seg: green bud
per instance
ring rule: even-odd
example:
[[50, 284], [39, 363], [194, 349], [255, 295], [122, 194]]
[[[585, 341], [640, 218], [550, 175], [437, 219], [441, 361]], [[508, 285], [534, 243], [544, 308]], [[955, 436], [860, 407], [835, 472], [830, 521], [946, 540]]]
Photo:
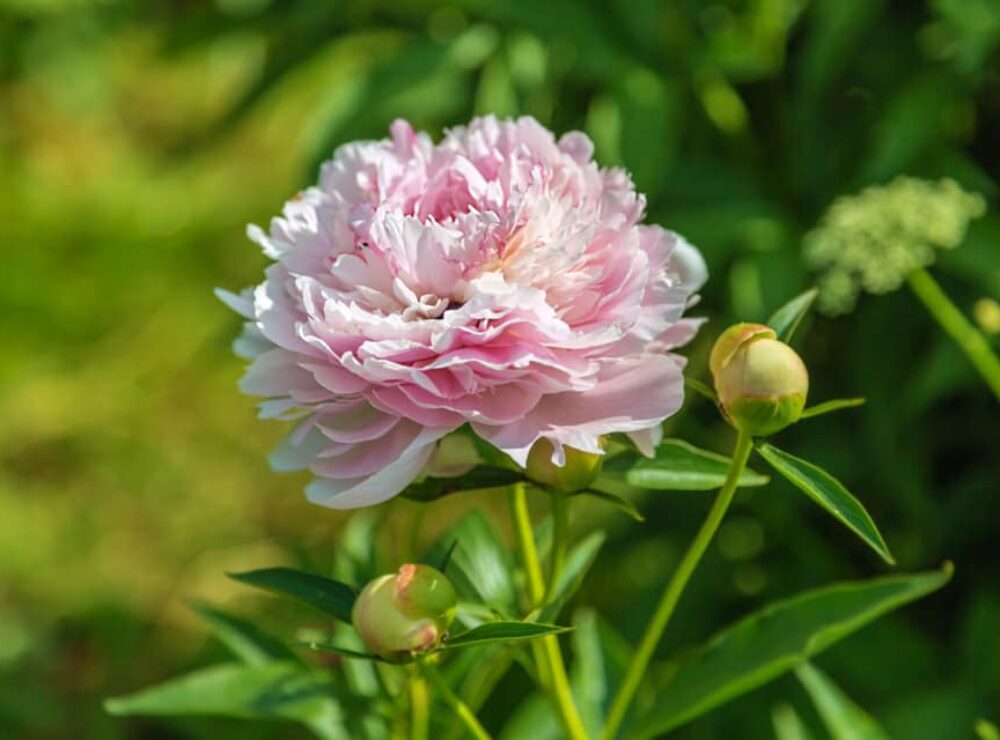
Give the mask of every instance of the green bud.
[[414, 653], [426, 652], [440, 644], [455, 616], [457, 600], [453, 586], [444, 574], [432, 567], [420, 564], [404, 564], [396, 573], [382, 576], [371, 581], [358, 596], [352, 611], [352, 621], [367, 646], [374, 653], [387, 659], [398, 659]]
[[585, 452], [564, 445], [565, 463], [562, 467], [552, 462], [553, 446], [546, 438], [539, 438], [530, 450], [526, 467], [526, 474], [529, 479], [547, 488], [562, 493], [571, 493], [587, 488], [601, 473], [604, 455]]
[[743, 323], [732, 326], [718, 338], [710, 356], [710, 365], [720, 403], [727, 418], [734, 427], [754, 436], [765, 436], [780, 431], [800, 418], [805, 405], [808, 389], [808, 371], [798, 354], [786, 344], [778, 340], [773, 330], [763, 325]]

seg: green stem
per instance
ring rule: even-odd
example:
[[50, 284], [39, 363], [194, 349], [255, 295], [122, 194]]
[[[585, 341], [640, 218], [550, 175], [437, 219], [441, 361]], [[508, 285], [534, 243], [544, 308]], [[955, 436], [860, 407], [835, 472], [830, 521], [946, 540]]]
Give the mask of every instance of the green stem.
[[435, 667], [429, 661], [423, 660], [419, 664], [435, 689], [446, 703], [474, 737], [478, 740], [491, 740], [490, 734], [485, 730], [469, 707], [454, 693], [440, 675]]
[[[573, 698], [557, 637], [552, 634], [531, 642], [539, 673], [539, 682], [547, 691], [567, 735], [572, 740], [587, 740], [587, 734], [580, 715]], [[527, 508], [524, 484], [515, 484], [512, 488], [511, 499], [512, 517], [527, 578], [531, 608], [541, 605], [546, 593], [546, 588], [542, 579], [540, 562]], [[565, 548], [565, 542], [553, 541], [553, 549]], [[565, 539], [565, 526], [560, 535]]]
[[553, 597], [564, 567], [568, 546], [569, 499], [562, 495], [552, 492], [553, 539], [550, 560], [549, 578], [545, 596], [545, 602], [549, 602]]
[[411, 713], [410, 734], [411, 740], [428, 740], [429, 734], [429, 713], [428, 708], [429, 700], [426, 681], [419, 671], [413, 669], [409, 683], [410, 715]]
[[984, 336], [969, 321], [955, 305], [930, 274], [925, 269], [919, 269], [908, 275], [908, 281], [911, 288], [942, 328], [949, 334], [975, 367], [999, 401], [1000, 399], [1000, 362]]
[[613, 738], [619, 730], [657, 646], [689, 579], [693, 573], [719, 526], [734, 496], [739, 480], [752, 449], [752, 438], [748, 434], [740, 432], [726, 480], [701, 527], [668, 583], [629, 666], [622, 684], [612, 704], [603, 733], [606, 740]]

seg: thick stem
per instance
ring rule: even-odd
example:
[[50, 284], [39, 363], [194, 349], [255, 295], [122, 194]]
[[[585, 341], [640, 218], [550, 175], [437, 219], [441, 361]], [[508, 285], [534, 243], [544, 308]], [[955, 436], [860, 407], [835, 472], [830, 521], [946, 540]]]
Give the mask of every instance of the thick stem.
[[410, 740], [428, 740], [429, 734], [429, 700], [426, 681], [421, 673], [417, 670], [413, 670], [409, 682], [409, 695], [411, 720], [410, 725]]
[[908, 281], [911, 288], [939, 324], [951, 337], [966, 355], [1000, 402], [1000, 361], [985, 338], [954, 304], [929, 273], [923, 269], [919, 269], [908, 275]]
[[[547, 693], [568, 737], [572, 740], [587, 740], [587, 734], [580, 715], [573, 698], [557, 637], [552, 634], [531, 642], [539, 674], [539, 681]], [[546, 588], [542, 579], [539, 559], [527, 507], [525, 490], [523, 484], [517, 484], [512, 488], [511, 499], [512, 516], [524, 566], [527, 576], [531, 608], [541, 605], [546, 593]], [[567, 547], [565, 542], [555, 541], [557, 535], [554, 529], [554, 550]], [[565, 539], [566, 532], [563, 526], [560, 536]], [[568, 516], [565, 510], [560, 516]]]
[[606, 740], [613, 738], [619, 730], [662, 635], [688, 582], [719, 526], [733, 498], [752, 448], [752, 438], [748, 434], [740, 432], [726, 480], [701, 527], [668, 583], [629, 666], [622, 684], [612, 704], [603, 733]]
[[462, 722], [472, 735], [478, 740], [491, 740], [491, 737], [479, 722], [475, 715], [463, 701], [451, 690], [433, 665], [426, 661], [421, 661], [420, 665], [424, 673], [429, 679], [434, 688], [445, 702]]

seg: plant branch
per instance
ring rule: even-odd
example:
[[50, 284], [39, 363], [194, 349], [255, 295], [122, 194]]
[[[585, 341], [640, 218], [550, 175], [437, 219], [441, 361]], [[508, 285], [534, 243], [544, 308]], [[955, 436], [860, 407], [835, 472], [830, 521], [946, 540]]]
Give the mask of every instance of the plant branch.
[[440, 675], [436, 668], [428, 660], [421, 660], [420, 665], [424, 673], [428, 678], [436, 691], [474, 737], [478, 740], [491, 740], [491, 736], [479, 722], [475, 715], [469, 708], [450, 688]]

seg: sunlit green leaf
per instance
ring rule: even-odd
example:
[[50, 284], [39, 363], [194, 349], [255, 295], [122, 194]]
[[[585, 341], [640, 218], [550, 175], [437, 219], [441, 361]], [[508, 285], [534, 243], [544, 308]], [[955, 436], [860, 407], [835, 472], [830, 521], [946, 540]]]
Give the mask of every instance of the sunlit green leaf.
[[472, 511], [445, 532], [427, 559], [442, 557], [445, 551], [456, 539], [458, 543], [454, 550], [448, 565], [448, 575], [461, 599], [484, 603], [489, 607], [507, 615], [513, 614], [516, 610], [515, 590], [511, 579], [512, 553], [509, 547], [502, 542], [488, 518], [481, 511]]
[[827, 472], [813, 464], [782, 451], [770, 444], [762, 444], [757, 447], [758, 452], [770, 463], [773, 468], [860, 537], [888, 563], [893, 564], [894, 560], [875, 524], [860, 502], [841, 484]]
[[451, 649], [496, 642], [508, 642], [535, 638], [551, 634], [556, 634], [567, 631], [569, 628], [534, 622], [510, 621], [484, 623], [466, 632], [451, 637], [442, 645], [442, 649]]
[[804, 317], [807, 313], [818, 294], [818, 290], [814, 288], [807, 291], [794, 298], [775, 311], [768, 320], [767, 324], [777, 335], [782, 342], [788, 343]]
[[562, 570], [554, 588], [550, 600], [539, 612], [539, 619], [543, 622], [548, 622], [556, 620], [562, 608], [577, 591], [582, 584], [605, 540], [604, 532], [597, 531], [592, 533], [570, 549]]
[[234, 655], [247, 664], [256, 665], [276, 661], [298, 661], [298, 656], [287, 645], [277, 638], [265, 632], [250, 622], [203, 603], [194, 603], [192, 608], [209, 623], [214, 633]]
[[326, 612], [345, 622], [351, 622], [351, 612], [357, 594], [353, 588], [343, 583], [317, 575], [282, 567], [257, 570], [242, 573], [228, 574], [235, 580], [276, 594], [289, 596]]
[[[627, 451], [611, 459], [605, 464], [604, 471], [606, 475], [623, 477], [626, 483], [633, 486], [657, 490], [713, 490], [724, 485], [731, 461], [728, 457], [700, 449], [680, 439], [667, 439], [656, 449], [654, 458], [647, 458], [635, 452]], [[768, 477], [747, 468], [740, 477], [740, 486], [759, 486], [768, 483]]]
[[860, 397], [835, 399], [805, 408], [800, 418], [804, 419], [844, 409], [851, 408], [863, 405], [867, 399]]
[[796, 674], [809, 694], [818, 713], [833, 740], [888, 740], [888, 736], [875, 719], [850, 700], [829, 677], [807, 662], [796, 668]]
[[812, 740], [812, 735], [796, 711], [789, 705], [783, 704], [774, 708], [772, 712], [772, 722], [777, 740]]
[[598, 737], [604, 720], [604, 708], [608, 695], [606, 675], [605, 659], [597, 623], [597, 616], [593, 610], [581, 609], [575, 614], [572, 638], [573, 660], [570, 681], [574, 697], [580, 710], [583, 721], [591, 737]]
[[315, 728], [324, 728], [322, 737], [330, 739], [347, 737], [341, 726], [341, 713], [329, 678], [320, 672], [293, 663], [278, 662], [259, 665], [223, 664], [201, 670], [127, 696], [107, 700], [104, 707], [113, 715], [214, 715], [252, 719], [286, 719], [299, 721]]
[[947, 564], [942, 570], [859, 582], [842, 583], [807, 592], [770, 606], [742, 620], [718, 635], [703, 648], [681, 664], [657, 690], [655, 704], [638, 722], [638, 734], [644, 737], [664, 733], [734, 698], [750, 691], [793, 669], [806, 659], [819, 653], [881, 615], [940, 588], [951, 578], [952, 568]]

